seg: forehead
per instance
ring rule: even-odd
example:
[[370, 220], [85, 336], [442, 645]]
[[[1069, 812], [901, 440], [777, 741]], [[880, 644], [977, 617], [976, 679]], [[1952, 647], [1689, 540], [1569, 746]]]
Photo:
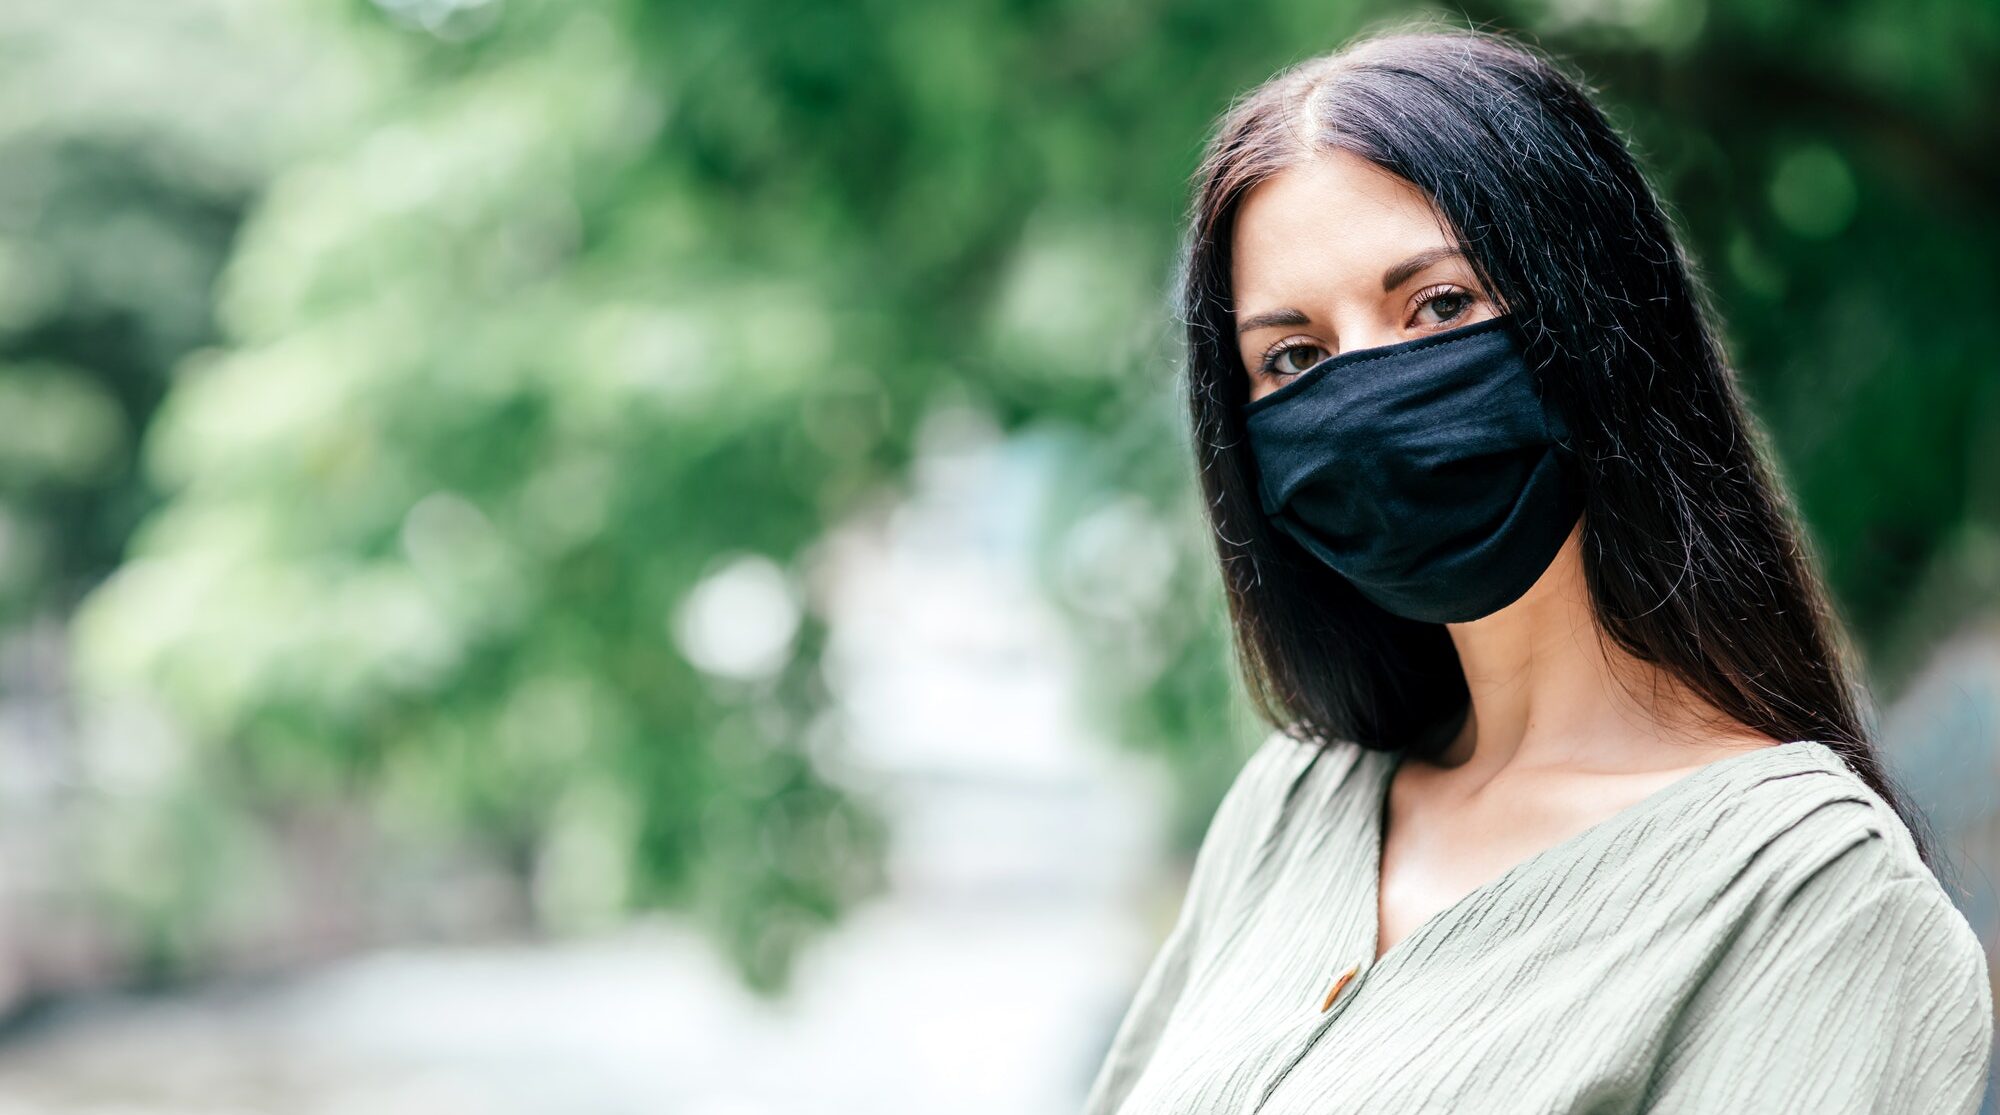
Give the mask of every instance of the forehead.
[[1252, 188], [1240, 205], [1233, 228], [1232, 279], [1239, 308], [1255, 312], [1252, 299], [1302, 297], [1339, 290], [1365, 294], [1370, 283], [1379, 297], [1382, 271], [1414, 251], [1454, 242], [1447, 225], [1423, 191], [1411, 183], [1350, 152], [1335, 149], [1288, 168]]

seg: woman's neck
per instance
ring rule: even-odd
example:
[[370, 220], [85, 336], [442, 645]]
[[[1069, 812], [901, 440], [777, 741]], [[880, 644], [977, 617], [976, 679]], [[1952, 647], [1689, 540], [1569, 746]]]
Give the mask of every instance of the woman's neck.
[[1557, 769], [1622, 773], [1679, 766], [1689, 761], [1683, 744], [1700, 734], [1744, 733], [1664, 671], [1631, 656], [1598, 631], [1582, 569], [1580, 519], [1547, 571], [1519, 600], [1488, 617], [1448, 627], [1470, 690], [1470, 708], [1463, 726], [1433, 764], [1454, 769], [1480, 783], [1504, 772]]

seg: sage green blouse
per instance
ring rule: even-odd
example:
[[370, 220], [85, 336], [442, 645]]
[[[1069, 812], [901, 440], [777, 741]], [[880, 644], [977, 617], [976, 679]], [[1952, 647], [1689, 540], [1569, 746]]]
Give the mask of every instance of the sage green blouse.
[[1715, 760], [1502, 874], [1431, 917], [1375, 960], [1381, 832], [1390, 777], [1402, 753], [1302, 743], [1279, 731], [1259, 745], [1223, 799], [1198, 852], [1179, 917], [1143, 977], [1089, 1091], [1083, 1115], [1405, 1115], [1424, 1111], [1500, 1115], [1970, 1114], [1978, 1109], [1992, 1058], [1993, 992], [1979, 939], [1917, 854], [1902, 820], [1822, 742], [1797, 740]]

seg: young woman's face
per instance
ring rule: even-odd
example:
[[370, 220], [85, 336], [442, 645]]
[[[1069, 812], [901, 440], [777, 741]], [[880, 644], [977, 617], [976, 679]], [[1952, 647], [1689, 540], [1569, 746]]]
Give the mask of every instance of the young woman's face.
[[1499, 314], [1426, 196], [1415, 186], [1350, 153], [1333, 150], [1255, 186], [1242, 203], [1235, 222], [1232, 273], [1239, 349], [1253, 399], [1269, 393], [1327, 356], [1408, 340], [1485, 320]]

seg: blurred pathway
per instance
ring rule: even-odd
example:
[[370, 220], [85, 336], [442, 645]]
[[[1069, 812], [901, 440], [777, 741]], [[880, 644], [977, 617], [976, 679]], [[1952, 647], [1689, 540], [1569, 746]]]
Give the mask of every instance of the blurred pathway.
[[827, 550], [837, 601], [829, 674], [839, 691], [849, 748], [825, 757], [832, 774], [880, 800], [895, 827], [890, 895], [860, 910], [805, 958], [795, 995], [777, 1006], [752, 1001], [687, 929], [663, 923], [596, 940], [546, 946], [406, 950], [361, 957], [296, 979], [153, 1000], [117, 999], [77, 1005], [0, 1045], [0, 1115], [638, 1115], [916, 1115], [1049, 1115], [1074, 1109], [1177, 899], [1161, 873], [1158, 824], [1167, 788], [1161, 772], [1078, 730], [1077, 667], [1059, 624], [1030, 590], [1025, 547], [1043, 467], [963, 414], [945, 414], [911, 502], [835, 536]]

